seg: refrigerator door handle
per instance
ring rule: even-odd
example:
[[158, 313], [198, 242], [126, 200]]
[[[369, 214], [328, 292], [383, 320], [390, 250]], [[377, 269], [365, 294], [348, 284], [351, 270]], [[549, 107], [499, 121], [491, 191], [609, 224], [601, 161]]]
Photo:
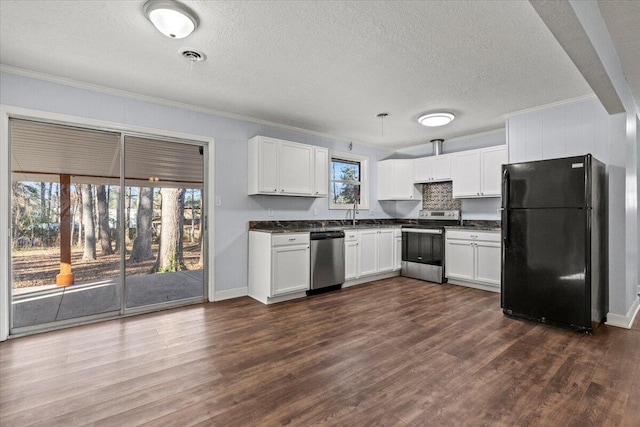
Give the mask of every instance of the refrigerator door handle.
[[508, 215], [509, 203], [508, 205], [509, 197], [509, 172], [507, 168], [503, 166], [502, 189], [502, 228], [503, 245], [506, 247], [508, 240]]

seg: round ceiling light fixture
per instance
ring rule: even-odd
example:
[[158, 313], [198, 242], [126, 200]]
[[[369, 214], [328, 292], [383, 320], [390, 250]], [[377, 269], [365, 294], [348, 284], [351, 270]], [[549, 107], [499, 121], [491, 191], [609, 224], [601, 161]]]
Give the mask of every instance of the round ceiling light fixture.
[[451, 122], [455, 117], [454, 113], [442, 112], [432, 113], [423, 115], [418, 118], [419, 123], [425, 126], [432, 127], [436, 127], [445, 125]]
[[149, 0], [144, 5], [143, 9], [146, 16], [160, 32], [168, 37], [178, 39], [186, 37], [194, 31], [199, 26], [199, 21], [195, 13], [188, 7], [180, 3], [170, 0]]

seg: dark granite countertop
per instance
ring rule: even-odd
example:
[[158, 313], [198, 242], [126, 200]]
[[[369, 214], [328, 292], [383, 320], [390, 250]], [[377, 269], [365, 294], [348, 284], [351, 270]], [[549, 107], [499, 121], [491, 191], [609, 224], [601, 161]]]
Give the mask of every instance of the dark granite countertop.
[[458, 229], [466, 230], [487, 231], [492, 231], [497, 232], [501, 231], [501, 227], [489, 226], [483, 226], [467, 225], [464, 225], [460, 226], [446, 226], [445, 229], [449, 230], [449, 229], [453, 230]]
[[251, 228], [250, 231], [253, 231], [269, 233], [299, 233], [312, 232], [335, 231], [344, 231], [361, 229], [382, 228], [400, 228], [401, 226], [407, 224], [359, 224], [355, 226], [351, 225], [337, 226], [297, 227], [279, 228], [263, 228], [259, 227]]
[[[249, 223], [249, 230], [268, 233], [298, 233], [332, 231], [343, 231], [374, 228], [399, 228], [406, 225], [414, 225], [419, 222], [414, 219], [369, 219], [365, 220], [359, 220], [357, 225], [353, 226], [349, 220], [320, 220], [298, 221], [253, 221]], [[447, 229], [464, 229], [482, 231], [500, 231], [500, 221], [468, 220], [464, 220], [462, 226], [448, 226]]]

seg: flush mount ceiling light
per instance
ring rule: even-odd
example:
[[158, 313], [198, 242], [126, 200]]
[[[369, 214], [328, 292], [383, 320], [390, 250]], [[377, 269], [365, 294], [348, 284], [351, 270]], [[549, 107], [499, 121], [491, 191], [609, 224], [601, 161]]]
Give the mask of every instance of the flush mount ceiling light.
[[148, 18], [160, 32], [168, 37], [178, 39], [186, 37], [190, 34], [198, 27], [199, 23], [198, 19], [194, 12], [186, 6], [180, 3], [170, 0], [149, 0], [144, 5], [143, 11]]
[[447, 124], [451, 122], [455, 117], [454, 113], [441, 112], [437, 113], [426, 114], [419, 117], [418, 120], [419, 123], [425, 126], [433, 127], [442, 126]]

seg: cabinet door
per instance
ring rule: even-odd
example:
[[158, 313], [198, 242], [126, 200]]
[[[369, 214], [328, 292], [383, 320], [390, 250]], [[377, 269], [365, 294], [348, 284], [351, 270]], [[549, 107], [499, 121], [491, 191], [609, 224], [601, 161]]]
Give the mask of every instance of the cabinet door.
[[466, 280], [473, 280], [474, 276], [474, 252], [472, 242], [461, 240], [446, 240], [446, 277], [451, 278], [456, 278]]
[[358, 241], [349, 241], [345, 243], [345, 280], [354, 279], [358, 277]]
[[432, 171], [432, 157], [425, 157], [423, 158], [419, 158], [414, 160], [414, 183], [425, 183], [431, 181], [433, 176]]
[[377, 272], [380, 273], [389, 272], [394, 270], [395, 262], [394, 256], [395, 238], [393, 229], [385, 229], [381, 230], [377, 230]]
[[476, 197], [480, 196], [480, 164], [481, 160], [479, 151], [468, 151], [453, 155], [452, 188], [453, 197]]
[[498, 147], [500, 148], [495, 148], [483, 150], [482, 153], [481, 186], [481, 196], [501, 196], [501, 165], [507, 162], [506, 147]]
[[501, 281], [501, 246], [499, 243], [485, 242], [475, 242], [475, 280], [479, 282], [483, 282], [491, 284], [500, 285]]
[[261, 138], [258, 147], [258, 191], [261, 193], [276, 193], [278, 189], [278, 144], [277, 140], [266, 138]]
[[374, 274], [377, 272], [377, 230], [360, 230], [358, 253], [359, 276]]
[[294, 245], [272, 248], [272, 272], [271, 297], [298, 291], [310, 290], [310, 250], [308, 245]]
[[400, 237], [401, 238], [396, 237], [395, 239], [395, 243], [394, 258], [395, 258], [394, 265], [394, 270], [400, 270], [401, 268], [402, 254], [402, 238]]
[[440, 155], [432, 158], [432, 181], [442, 181], [451, 180], [451, 156], [447, 155]]
[[314, 180], [314, 196], [319, 197], [324, 197], [328, 196], [328, 150], [324, 148], [314, 148], [314, 169], [315, 173]]
[[314, 172], [312, 167], [313, 163], [313, 147], [280, 140], [278, 156], [279, 164], [278, 168], [279, 172], [278, 176], [279, 182], [280, 192], [299, 195], [312, 195], [313, 186], [312, 184]]
[[394, 160], [392, 164], [393, 169], [392, 192], [393, 199], [400, 200], [409, 200], [416, 199], [416, 190], [414, 180], [413, 160]]
[[377, 166], [378, 182], [378, 200], [392, 200], [391, 190], [392, 192], [392, 187], [391, 183], [393, 179], [393, 174], [392, 161], [390, 160], [378, 162]]

